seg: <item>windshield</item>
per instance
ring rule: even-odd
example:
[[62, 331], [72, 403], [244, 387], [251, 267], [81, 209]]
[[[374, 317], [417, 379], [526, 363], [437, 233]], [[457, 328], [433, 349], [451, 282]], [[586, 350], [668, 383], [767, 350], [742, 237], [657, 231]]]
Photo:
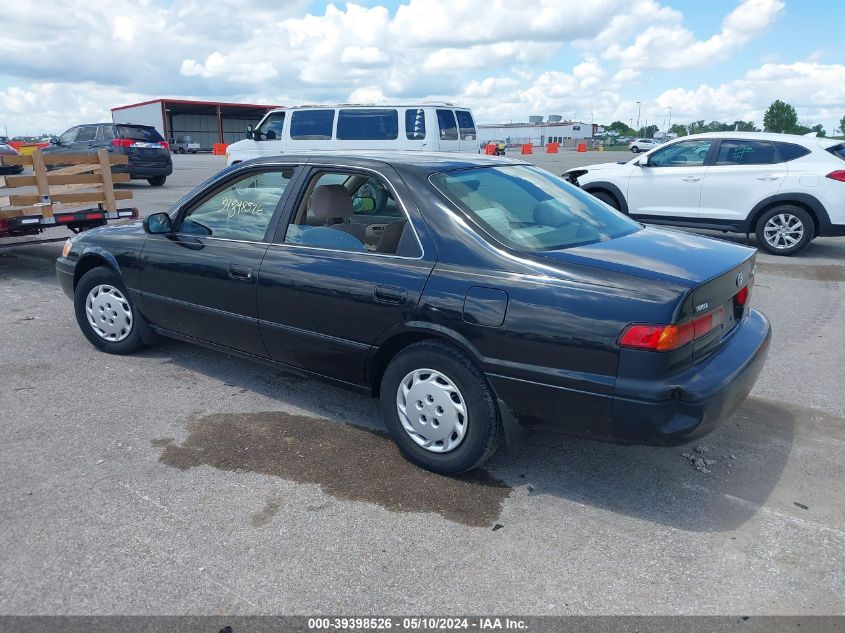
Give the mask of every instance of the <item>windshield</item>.
[[640, 225], [545, 170], [529, 166], [508, 166], [504, 167], [485, 167], [434, 174], [430, 179], [433, 185], [461, 210], [499, 242], [516, 250], [529, 251], [558, 250], [574, 246], [614, 239], [640, 230]]
[[151, 127], [143, 126], [117, 125], [117, 131], [118, 137], [135, 140], [157, 143], [164, 140], [155, 128]]

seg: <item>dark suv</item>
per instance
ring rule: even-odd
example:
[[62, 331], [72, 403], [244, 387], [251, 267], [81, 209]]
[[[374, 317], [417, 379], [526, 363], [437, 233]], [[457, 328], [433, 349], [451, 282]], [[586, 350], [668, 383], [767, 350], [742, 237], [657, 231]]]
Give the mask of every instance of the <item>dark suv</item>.
[[127, 155], [129, 161], [127, 165], [113, 166], [114, 173], [129, 173], [131, 179], [146, 179], [153, 186], [160, 186], [164, 184], [167, 176], [172, 173], [173, 169], [169, 145], [154, 127], [131, 124], [100, 123], [82, 125], [71, 128], [50, 143], [52, 144], [43, 150], [46, 154], [76, 154], [95, 153], [102, 148], [106, 148], [111, 152]]

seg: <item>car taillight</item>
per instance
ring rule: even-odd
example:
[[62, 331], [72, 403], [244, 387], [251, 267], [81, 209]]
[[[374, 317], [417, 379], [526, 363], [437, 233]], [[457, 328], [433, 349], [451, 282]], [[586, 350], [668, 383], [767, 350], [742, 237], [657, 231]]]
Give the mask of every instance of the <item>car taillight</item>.
[[131, 139], [120, 138], [116, 138], [111, 140], [111, 144], [116, 147], [130, 147], [133, 145], [134, 141]]
[[744, 306], [748, 303], [750, 296], [750, 286], [744, 286], [734, 297], [734, 301], [737, 306]]
[[168, 142], [166, 141], [160, 141], [159, 144], [162, 148], [169, 150], [170, 146]]
[[715, 309], [690, 321], [679, 324], [633, 324], [628, 326], [619, 337], [618, 341], [619, 347], [655, 351], [672, 351], [703, 337], [715, 329], [721, 327], [724, 322], [724, 308], [720, 306]]
[[830, 173], [826, 175], [826, 177], [835, 180], [842, 182], [845, 182], [845, 170], [838, 170]]

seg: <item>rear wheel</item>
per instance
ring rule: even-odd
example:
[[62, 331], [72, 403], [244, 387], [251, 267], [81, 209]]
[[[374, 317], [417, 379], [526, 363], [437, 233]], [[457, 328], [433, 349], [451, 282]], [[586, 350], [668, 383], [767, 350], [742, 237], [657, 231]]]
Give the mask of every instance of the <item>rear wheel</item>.
[[136, 311], [120, 278], [111, 268], [99, 267], [88, 271], [79, 281], [75, 289], [74, 300], [75, 313], [78, 324], [83, 333], [90, 343], [102, 351], [114, 354], [130, 354], [145, 346], [142, 334], [145, 324], [140, 314]]
[[155, 176], [147, 179], [150, 185], [156, 187], [164, 185], [166, 180], [166, 176]]
[[442, 474], [457, 474], [474, 468], [490, 457], [500, 445], [503, 432], [495, 399], [482, 374], [462, 352], [447, 344], [437, 341], [424, 341], [410, 346], [396, 356], [386, 370], [381, 383], [381, 404], [386, 427], [406, 458], [420, 467]]
[[640, 150], [639, 149], [637, 146], [633, 146], [631, 149], [631, 152], [634, 153], [639, 153]]
[[790, 205], [780, 205], [765, 212], [758, 218], [755, 229], [757, 242], [766, 252], [777, 255], [793, 255], [802, 251], [808, 246], [814, 237], [815, 229], [812, 217], [802, 208]]

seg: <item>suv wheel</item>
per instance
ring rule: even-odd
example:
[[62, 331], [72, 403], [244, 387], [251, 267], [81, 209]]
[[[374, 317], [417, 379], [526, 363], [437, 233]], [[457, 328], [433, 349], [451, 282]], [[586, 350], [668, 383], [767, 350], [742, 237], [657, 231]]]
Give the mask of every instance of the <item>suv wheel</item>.
[[639, 153], [640, 150], [639, 149], [637, 146], [633, 146], [631, 149], [631, 152], [634, 153]]
[[115, 354], [130, 354], [144, 347], [143, 331], [146, 326], [141, 316], [134, 307], [120, 278], [113, 270], [105, 267], [99, 267], [91, 270], [81, 277], [77, 285], [74, 296], [74, 304], [76, 319], [82, 332], [92, 345], [104, 352]]
[[757, 242], [766, 252], [777, 255], [791, 255], [801, 252], [807, 247], [814, 237], [815, 229], [813, 219], [806, 211], [799, 207], [788, 205], [780, 205], [772, 208], [765, 212], [758, 218], [755, 229]]
[[599, 191], [591, 192], [590, 191], [591, 195], [600, 200], [609, 206], [620, 212], [620, 205], [618, 201], [614, 195], [606, 191], [600, 190]]
[[166, 176], [155, 176], [147, 179], [150, 185], [156, 187], [163, 186], [166, 180]]
[[483, 375], [463, 353], [450, 345], [437, 341], [422, 341], [403, 350], [391, 361], [382, 379], [380, 392], [382, 411], [387, 429], [405, 457], [420, 467], [440, 474], [458, 474], [474, 468], [490, 457], [497, 449], [503, 436], [502, 425], [496, 403]]

